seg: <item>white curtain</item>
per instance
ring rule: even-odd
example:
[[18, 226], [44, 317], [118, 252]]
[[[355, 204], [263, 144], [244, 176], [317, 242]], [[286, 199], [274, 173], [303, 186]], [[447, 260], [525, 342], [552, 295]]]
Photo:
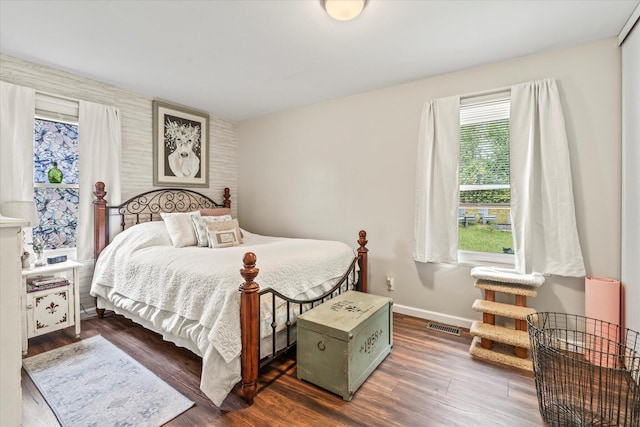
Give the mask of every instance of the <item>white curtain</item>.
[[107, 199], [110, 205], [119, 204], [121, 200], [120, 177], [121, 129], [120, 115], [117, 108], [80, 100], [79, 119], [79, 168], [80, 196], [77, 233], [77, 259], [86, 263], [93, 262], [94, 253], [93, 214], [93, 205], [95, 185], [95, 181], [104, 181], [107, 192]]
[[459, 167], [460, 139], [460, 96], [432, 100], [425, 104], [422, 115], [418, 145], [416, 179], [415, 225], [414, 234], [415, 239], [414, 260], [421, 262], [457, 263], [458, 239]]
[[511, 209], [516, 260], [516, 271], [523, 273], [539, 272], [580, 278], [586, 274], [577, 232], [568, 145], [564, 120], [558, 89], [553, 78], [513, 86], [511, 90], [510, 151]]
[[33, 157], [34, 133], [35, 89], [15, 85], [0, 80], [0, 203], [11, 201], [33, 201], [33, 195], [34, 161]]

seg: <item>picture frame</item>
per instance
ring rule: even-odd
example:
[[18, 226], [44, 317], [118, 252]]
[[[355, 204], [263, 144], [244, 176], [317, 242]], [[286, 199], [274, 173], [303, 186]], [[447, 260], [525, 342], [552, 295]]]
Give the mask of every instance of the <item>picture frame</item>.
[[209, 183], [209, 115], [204, 112], [154, 99], [152, 103], [153, 111], [153, 186], [208, 187]]

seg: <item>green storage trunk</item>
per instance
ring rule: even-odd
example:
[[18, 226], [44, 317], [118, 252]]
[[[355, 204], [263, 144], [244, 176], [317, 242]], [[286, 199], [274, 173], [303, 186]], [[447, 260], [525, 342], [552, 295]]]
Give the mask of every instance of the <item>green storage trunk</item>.
[[389, 298], [353, 291], [348, 291], [300, 315], [297, 320], [297, 375], [299, 379], [305, 380], [341, 396], [345, 400], [350, 401], [354, 393], [392, 350], [393, 342], [393, 324], [392, 307], [393, 301]]

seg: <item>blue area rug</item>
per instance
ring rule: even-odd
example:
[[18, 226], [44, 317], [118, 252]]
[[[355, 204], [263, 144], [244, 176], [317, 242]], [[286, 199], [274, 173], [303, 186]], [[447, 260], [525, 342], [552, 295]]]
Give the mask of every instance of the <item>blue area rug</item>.
[[160, 426], [174, 418], [191, 407], [194, 403], [175, 390], [142, 365], [105, 339], [98, 335], [73, 344], [43, 353], [23, 360], [23, 366], [54, 412], [63, 427], [114, 426]]

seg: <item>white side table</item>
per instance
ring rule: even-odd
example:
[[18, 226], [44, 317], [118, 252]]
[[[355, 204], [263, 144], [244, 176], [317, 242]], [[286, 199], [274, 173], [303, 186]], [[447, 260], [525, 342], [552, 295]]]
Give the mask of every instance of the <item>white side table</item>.
[[[79, 340], [81, 331], [80, 312], [79, 283], [79, 269], [83, 265], [75, 261], [69, 261], [26, 269], [22, 269], [22, 350], [23, 356], [27, 354], [28, 346], [28, 339], [37, 336], [75, 325], [75, 338]], [[27, 279], [39, 276], [57, 275], [66, 272], [72, 272], [73, 277], [68, 285], [52, 288], [27, 292]]]

